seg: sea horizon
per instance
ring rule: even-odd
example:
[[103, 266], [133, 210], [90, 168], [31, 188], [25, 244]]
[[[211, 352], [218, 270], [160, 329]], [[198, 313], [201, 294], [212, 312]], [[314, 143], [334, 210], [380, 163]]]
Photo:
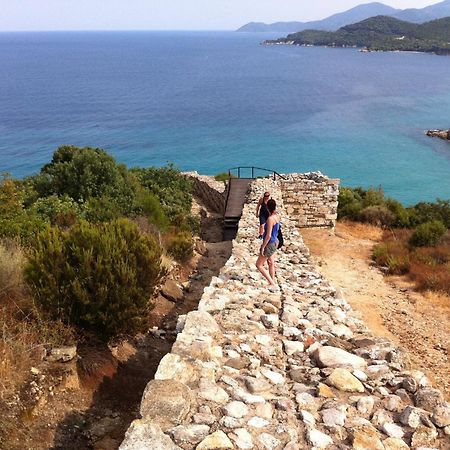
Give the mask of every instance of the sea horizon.
[[4, 63], [0, 75], [0, 156], [0, 171], [21, 177], [36, 173], [60, 145], [92, 146], [104, 149], [129, 166], [161, 166], [171, 162], [184, 171], [194, 170], [210, 176], [239, 165], [265, 167], [281, 173], [320, 171], [328, 176], [341, 179], [344, 186], [382, 187], [386, 194], [406, 204], [450, 198], [450, 143], [425, 137], [425, 130], [433, 128], [449, 128], [450, 106], [450, 57], [414, 53], [381, 53], [361, 54], [357, 50], [310, 47], [266, 47], [259, 44], [265, 37], [281, 33], [238, 33], [233, 30], [96, 30], [46, 31], [0, 31], [0, 57]]

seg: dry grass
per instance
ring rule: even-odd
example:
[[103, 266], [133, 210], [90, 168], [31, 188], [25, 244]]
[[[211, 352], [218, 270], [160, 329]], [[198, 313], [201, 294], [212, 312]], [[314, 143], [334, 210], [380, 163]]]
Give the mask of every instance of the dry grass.
[[414, 248], [409, 245], [409, 239], [411, 235], [411, 230], [401, 230], [386, 231], [383, 236], [383, 240], [381, 244], [374, 247], [373, 254], [374, 259], [378, 265], [384, 266], [389, 274], [398, 275], [407, 274], [415, 283], [419, 290], [440, 292], [450, 295], [450, 232], [436, 247], [422, 247]]
[[353, 237], [360, 239], [365, 239], [373, 241], [378, 242], [382, 239], [383, 235], [383, 229], [377, 226], [365, 223], [355, 222], [347, 220], [343, 220], [338, 222], [336, 228], [336, 232], [349, 234]]
[[60, 323], [46, 320], [40, 315], [28, 293], [23, 277], [23, 269], [25, 258], [23, 251], [18, 245], [10, 242], [2, 242], [0, 246], [0, 400], [3, 400], [13, 393], [17, 387], [21, 385], [29, 375], [32, 365], [39, 362], [43, 347], [48, 344], [61, 344], [73, 339], [72, 330]]

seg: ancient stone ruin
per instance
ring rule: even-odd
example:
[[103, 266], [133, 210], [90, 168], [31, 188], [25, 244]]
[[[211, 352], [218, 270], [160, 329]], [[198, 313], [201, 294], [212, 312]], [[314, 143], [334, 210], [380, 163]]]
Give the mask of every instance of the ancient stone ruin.
[[[450, 407], [439, 390], [432, 387], [429, 379], [421, 372], [410, 368], [403, 352], [386, 339], [375, 338], [342, 297], [321, 275], [311, 263], [298, 227], [298, 218], [289, 216], [296, 193], [278, 181], [259, 179], [252, 183], [230, 259], [204, 292], [197, 310], [179, 318], [177, 338], [171, 352], [162, 359], [154, 379], [147, 385], [140, 408], [141, 418], [131, 423], [120, 450], [192, 450], [246, 449], [277, 450], [326, 449], [392, 450], [397, 449], [450, 449]], [[280, 292], [270, 293], [254, 265], [261, 242], [256, 239], [255, 204], [264, 190], [269, 190], [280, 204], [286, 246], [277, 254]], [[316, 195], [327, 195], [336, 200], [335, 183], [321, 180], [329, 187]], [[323, 216], [324, 224], [334, 225], [333, 218]]]

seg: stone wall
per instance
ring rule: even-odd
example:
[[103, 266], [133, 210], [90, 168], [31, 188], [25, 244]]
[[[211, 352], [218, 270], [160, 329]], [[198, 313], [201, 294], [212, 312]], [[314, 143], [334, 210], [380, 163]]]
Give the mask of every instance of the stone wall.
[[194, 194], [198, 197], [213, 211], [220, 214], [224, 214], [225, 210], [226, 198], [227, 192], [225, 183], [216, 181], [210, 176], [204, 176], [200, 175], [196, 172], [187, 172], [183, 174], [187, 176], [193, 181]]
[[141, 418], [131, 425], [119, 450], [222, 450], [231, 449], [252, 450], [355, 449], [359, 450], [448, 449], [450, 429], [450, 406], [421, 371], [409, 369], [403, 352], [386, 339], [374, 337], [341, 296], [309, 261], [308, 252], [294, 223], [286, 215], [281, 200], [279, 206], [283, 219], [285, 246], [277, 254], [277, 273], [280, 291], [271, 293], [254, 265], [261, 242], [256, 239], [255, 206], [263, 191], [268, 189], [277, 200], [282, 198], [279, 184], [269, 180], [258, 180], [253, 183], [233, 247], [232, 255], [219, 274], [204, 291], [197, 310], [179, 318], [178, 335], [171, 352], [162, 358], [154, 379], [146, 387], [140, 408]]
[[340, 179], [331, 179], [317, 172], [303, 174], [289, 174], [287, 180], [280, 180], [284, 203], [286, 207], [286, 211], [290, 218], [296, 221], [297, 225], [302, 228], [307, 227], [327, 227], [334, 228], [336, 223]]

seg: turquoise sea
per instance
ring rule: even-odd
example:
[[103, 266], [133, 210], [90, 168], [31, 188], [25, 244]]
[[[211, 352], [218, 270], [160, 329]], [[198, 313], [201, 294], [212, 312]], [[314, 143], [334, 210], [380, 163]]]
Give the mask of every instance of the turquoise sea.
[[61, 144], [87, 145], [104, 148], [130, 166], [163, 165], [171, 161], [182, 169], [214, 174], [238, 165], [253, 165], [285, 172], [319, 170], [332, 177], [339, 177], [345, 185], [382, 186], [386, 193], [407, 204], [450, 197], [450, 143], [424, 136], [426, 128], [450, 128], [450, 57], [407, 53], [361, 53], [353, 49], [306, 48], [282, 46], [261, 46], [259, 41], [276, 35], [221, 32], [73, 32], [69, 33], [0, 33], [0, 172], [9, 172], [19, 177], [34, 173], [51, 158], [53, 151]]

